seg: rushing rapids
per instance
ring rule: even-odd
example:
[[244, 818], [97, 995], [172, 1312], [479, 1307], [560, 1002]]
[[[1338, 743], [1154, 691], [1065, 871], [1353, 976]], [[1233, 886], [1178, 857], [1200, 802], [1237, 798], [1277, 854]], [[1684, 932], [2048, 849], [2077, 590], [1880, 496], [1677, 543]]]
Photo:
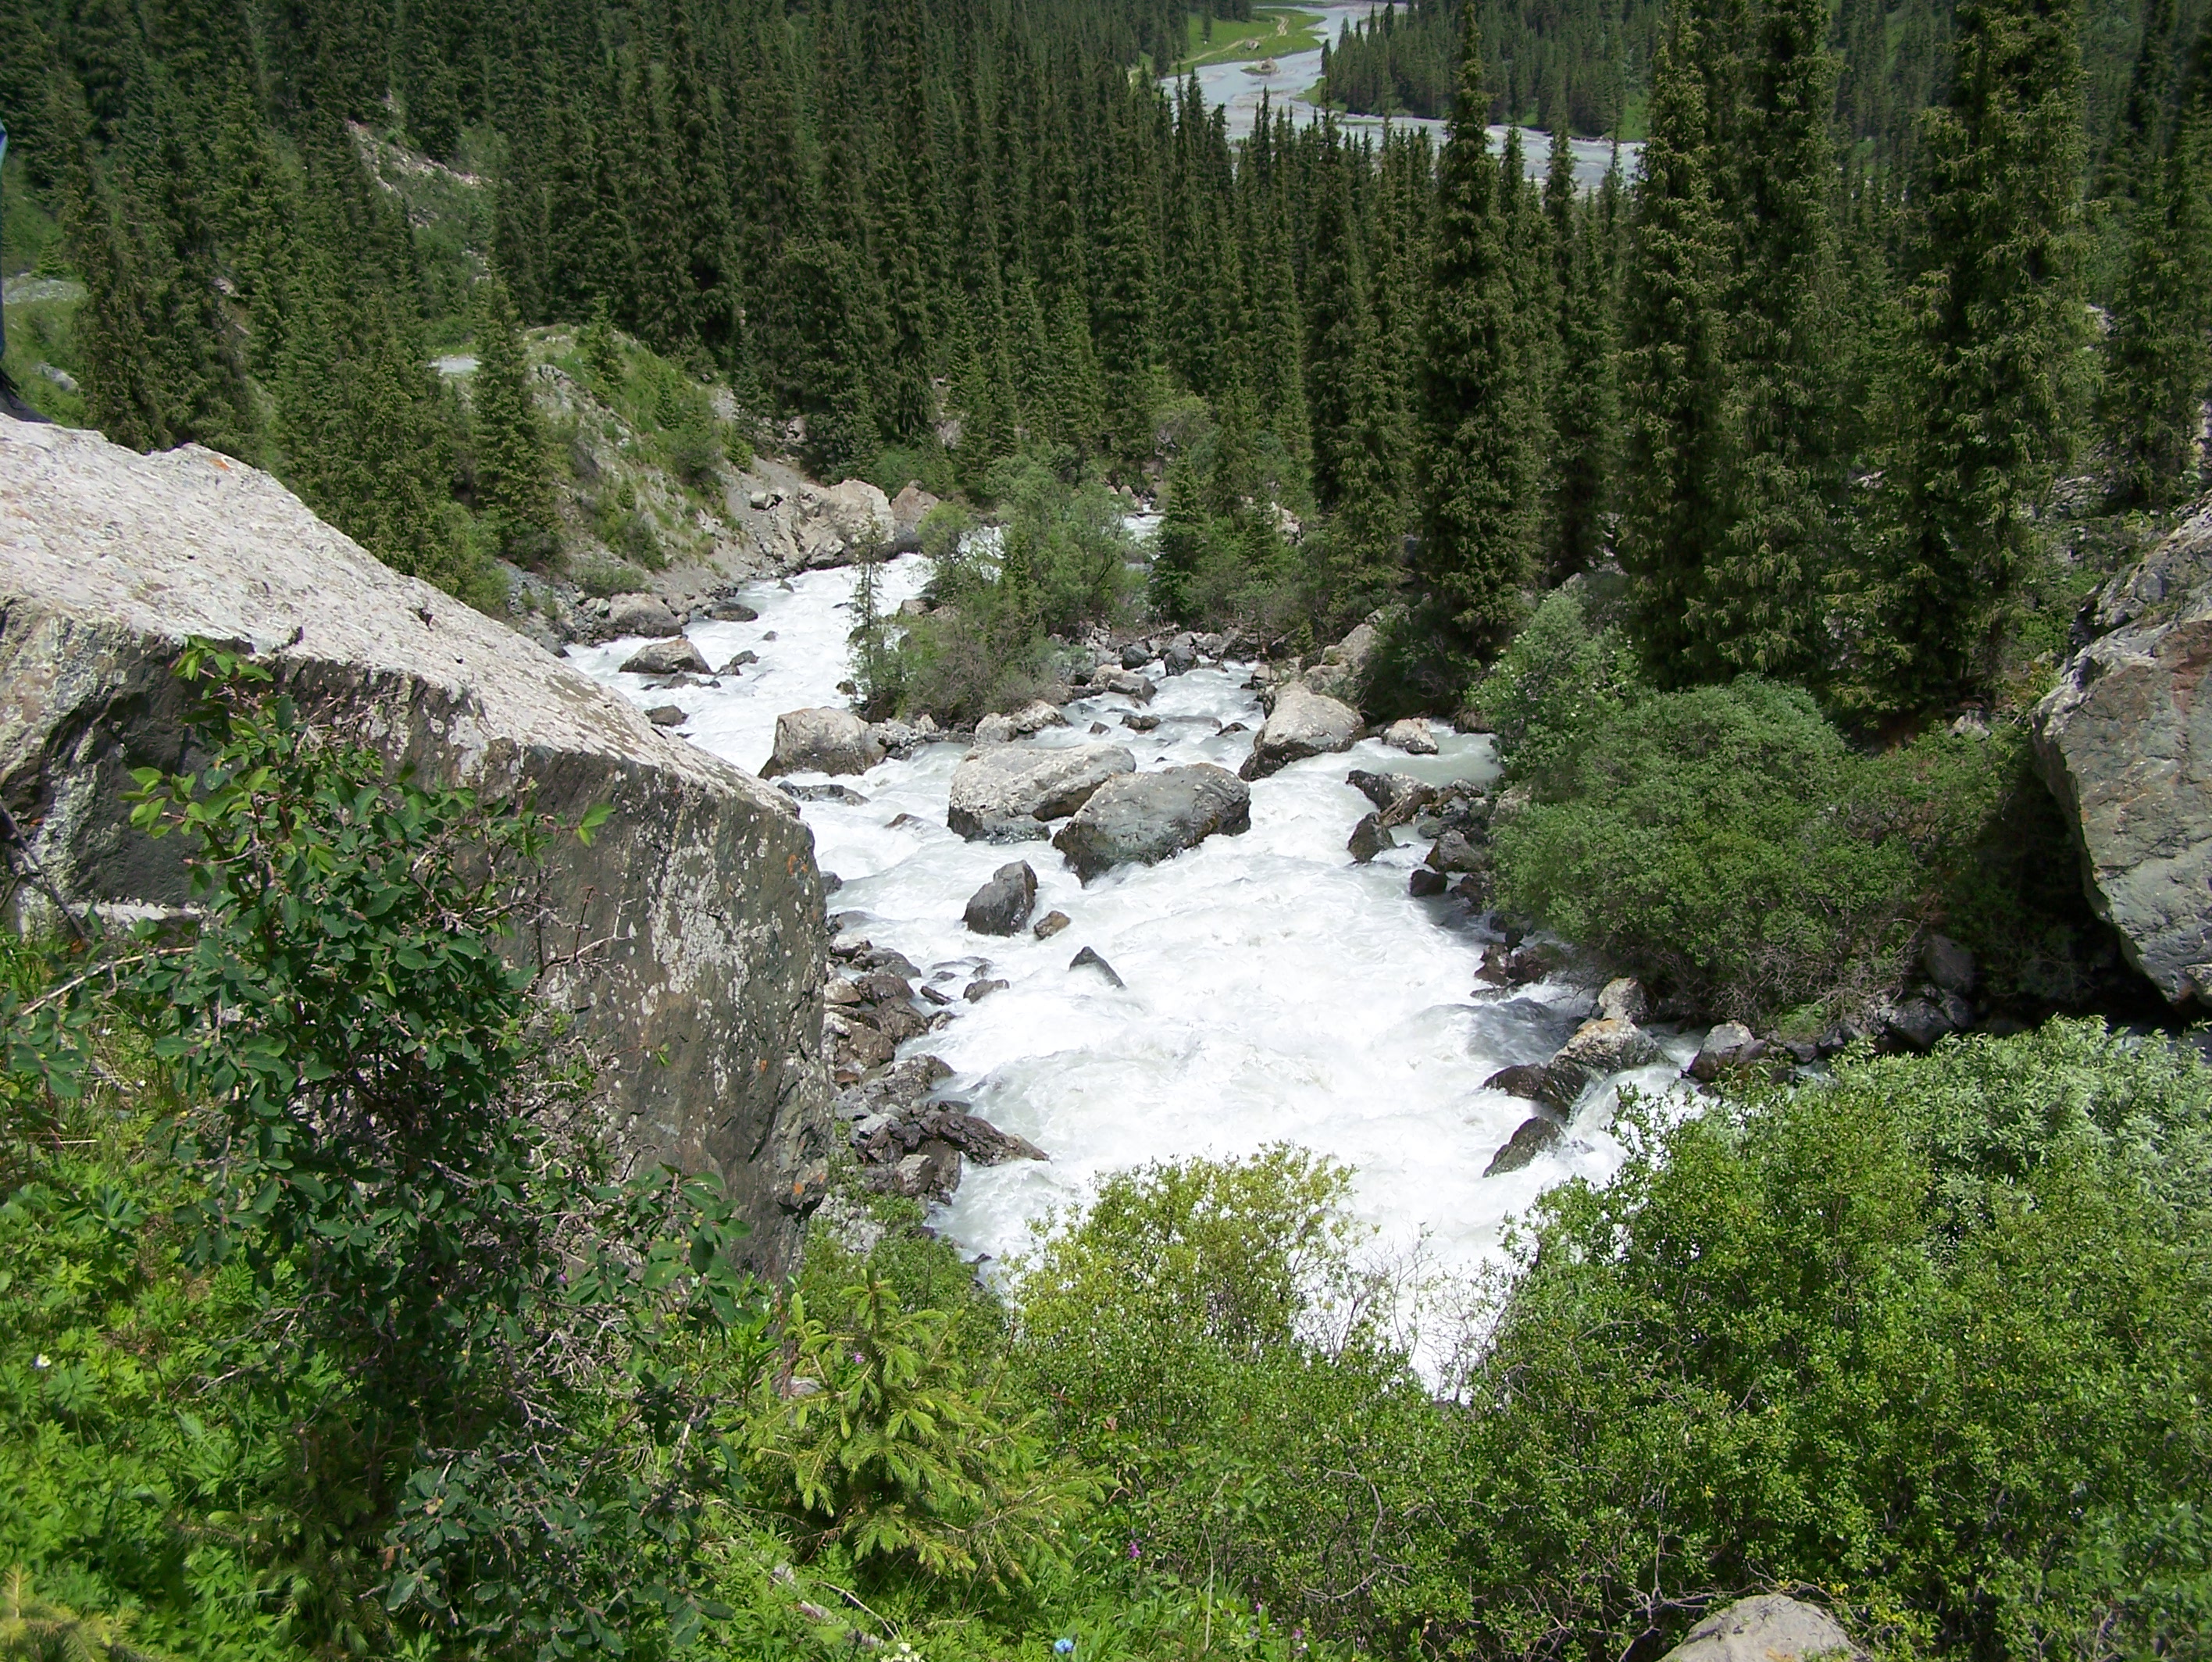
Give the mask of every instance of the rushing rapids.
[[[1529, 1112], [1528, 1103], [1481, 1087], [1498, 1069], [1549, 1057], [1591, 1008], [1588, 992], [1553, 981], [1511, 990], [1477, 986], [1485, 932], [1465, 901], [1411, 898], [1407, 878], [1425, 847], [1410, 842], [1360, 866], [1346, 852], [1346, 836], [1371, 804], [1344, 779], [1352, 767], [1410, 773], [1435, 783], [1492, 772], [1487, 738], [1442, 734], [1437, 755], [1411, 757], [1366, 739], [1348, 753], [1310, 758], [1253, 783], [1249, 832], [1216, 837], [1155, 867], [1125, 867], [1082, 885], [1048, 843], [968, 843], [945, 826], [948, 785], [967, 743], [938, 743], [844, 780], [865, 802], [806, 801], [821, 866], [843, 880], [830, 906], [846, 926], [905, 955], [942, 989], [955, 993], [981, 969], [1009, 984], [902, 1049], [938, 1054], [956, 1071], [939, 1091], [1048, 1151], [1051, 1161], [970, 1169], [938, 1222], [969, 1250], [998, 1257], [1021, 1249], [1030, 1221], [1081, 1196], [1099, 1174], [1161, 1156], [1246, 1152], [1277, 1140], [1304, 1144], [1356, 1168], [1355, 1204], [1393, 1249], [1420, 1242], [1443, 1267], [1471, 1267], [1496, 1253], [1504, 1222], [1563, 1178], [1607, 1174], [1623, 1153], [1609, 1130], [1615, 1088], [1586, 1097], [1563, 1141], [1522, 1170], [1485, 1178], [1483, 1170]], [[644, 705], [681, 707], [685, 737], [751, 769], [769, 756], [779, 712], [842, 702], [854, 571], [818, 572], [746, 591], [757, 622], [694, 623], [688, 632], [709, 664], [758, 654], [719, 686], [656, 687], [617, 670], [639, 642], [571, 649], [580, 667]], [[1121, 696], [1079, 699], [1034, 743], [1082, 743], [1100, 721], [1145, 770], [1205, 760], [1236, 769], [1263, 716], [1243, 666], [1204, 667], [1170, 678], [1155, 664], [1157, 730], [1139, 734], [1120, 725], [1134, 706]], [[999, 866], [1017, 858], [1036, 868], [1037, 917], [1057, 908], [1073, 922], [1051, 939], [981, 937], [964, 927], [963, 905]], [[927, 568], [914, 555], [882, 568], [878, 594], [887, 608], [917, 589]], [[1631, 1077], [1656, 1088], [1670, 1080], [1695, 1044], [1670, 1040], [1676, 1060]], [[1110, 963], [1124, 986], [1070, 961], [1086, 946]]]

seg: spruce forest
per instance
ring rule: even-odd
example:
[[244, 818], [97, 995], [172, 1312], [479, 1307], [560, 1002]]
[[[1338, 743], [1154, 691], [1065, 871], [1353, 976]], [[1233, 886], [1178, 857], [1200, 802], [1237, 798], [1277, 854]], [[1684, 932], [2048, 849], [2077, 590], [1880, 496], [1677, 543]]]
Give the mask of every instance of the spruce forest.
[[[600, 829], [414, 774], [294, 702], [234, 644], [191, 640], [167, 691], [191, 739], [132, 768], [128, 827], [190, 850], [191, 912], [112, 935], [57, 898], [46, 931], [0, 931], [0, 1659], [740, 1658], [773, 1662], [1656, 1662], [1734, 1599], [1779, 1592], [1830, 1611], [1867, 1662], [2189, 1662], [2212, 1651], [2212, 1072], [2173, 993], [2086, 890], [2078, 810], [2037, 763], [2034, 716], [2137, 561], [2212, 522], [2212, 5], [2186, 0], [1413, 0], [1344, 21], [1312, 87], [1234, 129], [1190, 60], [1277, 8], [1186, 0], [0, 0], [0, 269], [9, 286], [0, 405], [152, 453], [193, 442], [268, 471], [387, 566], [524, 629], [544, 606], [642, 597], [769, 476], [927, 490], [919, 593], [879, 610], [874, 549], [854, 583], [848, 722], [965, 738], [1206, 635], [1238, 674], [1333, 676], [1354, 733], [1415, 718], [1487, 737], [1484, 787], [1417, 786], [1434, 852], [1389, 898], [1453, 896], [1523, 986], [1587, 952], [1645, 1022], [1705, 1033], [1675, 1095], [1619, 1094], [1613, 1175], [1548, 1182], [1464, 1279], [1380, 1253], [1356, 1218], [1360, 1174], [1291, 1143], [1116, 1169], [988, 1271], [915, 1199], [854, 1175], [770, 1266], [714, 1177], [629, 1170], [600, 1137], [592, 1069], [516, 949], [548, 851]], [[0, 913], [43, 886], [16, 806], [0, 810]], [[809, 940], [850, 1014], [882, 973]], [[983, 959], [954, 1017], [1008, 992]]]

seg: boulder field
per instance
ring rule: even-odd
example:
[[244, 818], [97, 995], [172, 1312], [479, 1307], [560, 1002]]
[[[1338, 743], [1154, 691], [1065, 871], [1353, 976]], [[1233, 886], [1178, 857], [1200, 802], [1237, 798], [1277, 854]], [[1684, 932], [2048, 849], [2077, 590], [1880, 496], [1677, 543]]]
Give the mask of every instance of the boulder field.
[[655, 730], [641, 713], [535, 646], [425, 583], [391, 572], [265, 474], [195, 446], [143, 457], [87, 433], [0, 419], [0, 798], [26, 832], [33, 855], [74, 901], [99, 907], [175, 909], [189, 899], [181, 838], [150, 840], [131, 829], [123, 798], [131, 767], [192, 766], [173, 654], [188, 636], [246, 644], [309, 715], [345, 719], [421, 774], [500, 793], [529, 786], [538, 807], [572, 822], [600, 803], [613, 811], [589, 846], [562, 837], [548, 855], [547, 885], [568, 937], [597, 949], [552, 961], [544, 986], [599, 1061], [609, 1133], [627, 1155], [720, 1174], [750, 1223], [755, 1259], [777, 1271], [794, 1256], [805, 1210], [821, 1195], [830, 1124], [823, 1049], [823, 900], [811, 838], [790, 799], [729, 764]]

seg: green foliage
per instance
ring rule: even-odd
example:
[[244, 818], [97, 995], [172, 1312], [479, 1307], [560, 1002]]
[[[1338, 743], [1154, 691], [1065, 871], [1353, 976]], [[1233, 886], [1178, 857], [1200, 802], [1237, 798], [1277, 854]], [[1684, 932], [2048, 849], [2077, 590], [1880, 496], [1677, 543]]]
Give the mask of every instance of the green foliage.
[[2187, 1653], [2205, 1641], [2201, 1523], [2193, 1509], [2212, 1459], [2204, 1413], [2207, 1358], [2196, 1341], [2212, 1290], [2200, 1241], [2212, 1159], [2207, 1074], [2185, 1049], [2060, 1022], [2030, 1037], [1948, 1043], [1929, 1058], [1848, 1059], [1832, 1081], [1753, 1092], [1662, 1131], [1649, 1111], [1629, 1115], [1630, 1162], [1607, 1186], [1563, 1186], [1538, 1204], [1486, 1354], [1469, 1380], [1468, 1578], [1486, 1593], [1462, 1641], [1473, 1653], [1615, 1656], [1638, 1634], [1676, 1629], [1710, 1595], [1771, 1580], [1826, 1587], [1861, 1622], [1944, 1653], [2047, 1653], [2100, 1644], [2115, 1655]]
[[1595, 734], [1645, 691], [1631, 642], [1617, 627], [1591, 628], [1582, 592], [1570, 587], [1550, 593], [1469, 695], [1469, 707], [1492, 731], [1508, 783], [1528, 786], [1547, 799], [1556, 799], [1571, 791], [1574, 771]]
[[1130, 568], [1135, 550], [1115, 498], [1094, 480], [1071, 487], [1034, 460], [1017, 459], [994, 467], [988, 482], [1000, 522], [992, 533], [978, 533], [966, 509], [942, 504], [925, 522], [922, 538], [933, 566], [927, 593], [933, 615], [899, 621], [900, 635], [887, 660], [869, 666], [870, 683], [899, 709], [929, 712], [941, 720], [965, 722], [1034, 699], [1050, 684], [1053, 637], [1070, 638], [1085, 624], [1117, 616], [1134, 588]]
[[1535, 322], [1514, 294], [1512, 199], [1524, 187], [1516, 167], [1505, 175], [1491, 161], [1480, 94], [1483, 70], [1477, 32], [1468, 28], [1449, 139], [1439, 161], [1434, 264], [1425, 330], [1415, 449], [1421, 535], [1414, 565], [1433, 630], [1444, 652], [1467, 658], [1501, 646], [1518, 619], [1522, 590], [1533, 576], [1539, 524], [1536, 511], [1542, 400]]
[[1359, 1261], [1364, 1234], [1343, 1211], [1351, 1174], [1300, 1149], [1274, 1146], [1244, 1160], [1164, 1162], [1105, 1178], [1085, 1211], [1048, 1232], [1015, 1275], [1016, 1351], [1073, 1447], [1113, 1477], [1115, 1530], [1135, 1560], [1169, 1569], [1188, 1584], [1239, 1587], [1284, 1619], [1351, 1641], [1390, 1647], [1459, 1604], [1444, 1565], [1450, 1531], [1434, 1477], [1451, 1457], [1452, 1435], [1407, 1364], [1388, 1268]]
[[1066, 1565], [1064, 1531], [1095, 1495], [1093, 1480], [1050, 1452], [1036, 1412], [1020, 1406], [1001, 1365], [973, 1374], [956, 1338], [957, 1313], [928, 1308], [907, 1310], [886, 1280], [872, 1268], [826, 1299], [823, 1314], [811, 1314], [803, 1295], [794, 1297], [784, 1326], [788, 1368], [765, 1374], [756, 1390], [749, 1435], [751, 1459], [773, 1498], [795, 1518], [799, 1542], [811, 1552], [835, 1544], [864, 1568], [908, 1567], [927, 1575], [980, 1581], [1000, 1591]]
[[478, 366], [473, 385], [471, 433], [477, 490], [483, 513], [498, 547], [511, 557], [540, 564], [552, 553], [557, 528], [545, 431], [532, 396], [526, 354], [505, 285], [495, 276], [485, 284], [479, 312]]
[[1588, 734], [1577, 752], [1545, 731], [1537, 749], [1551, 783], [1544, 796], [1493, 827], [1501, 905], [1598, 950], [1717, 1016], [1759, 1021], [1797, 1005], [1831, 1000], [1845, 1008], [1865, 1003], [1895, 981], [1929, 902], [1928, 876], [1890, 810], [1893, 783], [1877, 765], [1854, 754], [1804, 693], [1748, 678], [1729, 686], [1653, 697], [1592, 713], [1582, 698], [1553, 694], [1552, 703]]
[[13, 1662], [161, 1662], [160, 1653], [131, 1643], [127, 1635], [132, 1624], [129, 1612], [115, 1616], [84, 1615], [34, 1593], [28, 1574], [19, 1565], [0, 1580], [0, 1657]]
[[1985, 689], [1995, 677], [1995, 647], [2037, 547], [2033, 507], [2072, 449], [2086, 367], [2081, 58], [2075, 9], [2037, 0], [1967, 0], [1959, 7], [1952, 100], [1924, 118], [1913, 234], [1916, 276], [1907, 302], [1911, 325], [1896, 368], [1898, 429], [1897, 525], [1872, 589], [1879, 617], [1863, 649], [1873, 686], [1857, 695], [1874, 708], [1927, 707]]
[[[725, 1371], [750, 1380], [766, 1313], [728, 1253], [740, 1233], [711, 1183], [666, 1176], [611, 1184], [575, 1118], [586, 1082], [550, 1052], [527, 993], [532, 974], [501, 953], [518, 919], [538, 915], [530, 870], [556, 828], [520, 806], [394, 779], [374, 750], [305, 724], [252, 664], [196, 645], [179, 665], [198, 697], [204, 769], [185, 777], [143, 773], [134, 818], [143, 831], [188, 837], [200, 915], [185, 940], [158, 939], [22, 979], [6, 1001], [11, 1096], [79, 1101], [105, 1024], [125, 1022], [144, 1047], [135, 1064], [177, 1092], [151, 1177], [77, 1193], [35, 1180], [15, 1189], [9, 1220], [52, 1236], [52, 1273], [109, 1240], [111, 1292], [173, 1312], [179, 1294], [203, 1302], [204, 1338], [174, 1351], [180, 1373], [145, 1377], [96, 1318], [66, 1336], [86, 1368], [52, 1377], [45, 1340], [76, 1290], [10, 1334], [7, 1377], [21, 1381], [25, 1340], [40, 1344], [30, 1377], [69, 1434], [37, 1456], [49, 1471], [115, 1465], [114, 1416], [143, 1385], [211, 1378], [212, 1404], [253, 1447], [237, 1478], [256, 1513], [234, 1526], [248, 1550], [301, 1557], [299, 1621], [366, 1645], [397, 1629], [488, 1652], [683, 1644], [703, 1617], [692, 1556], [718, 1468], [705, 1428]], [[82, 1552], [88, 1524], [59, 1493], [33, 1510], [47, 1553]], [[154, 1444], [155, 1471], [173, 1490], [208, 1430], [193, 1421]], [[135, 1514], [147, 1550], [176, 1562], [158, 1507]], [[218, 1483], [192, 1504], [206, 1529], [230, 1492]], [[143, 1226], [157, 1230], [155, 1258], [117, 1251]]]

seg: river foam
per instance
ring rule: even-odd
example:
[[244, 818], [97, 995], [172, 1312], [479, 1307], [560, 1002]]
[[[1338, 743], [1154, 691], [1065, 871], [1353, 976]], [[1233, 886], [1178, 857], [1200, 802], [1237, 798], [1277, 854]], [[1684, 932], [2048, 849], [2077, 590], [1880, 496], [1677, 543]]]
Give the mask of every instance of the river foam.
[[[1449, 735], [1435, 757], [1410, 757], [1366, 740], [1346, 754], [1307, 759], [1254, 785], [1249, 833], [1216, 838], [1157, 867], [1121, 869], [1083, 887], [1048, 844], [968, 844], [944, 825], [949, 779], [966, 746], [943, 743], [842, 781], [868, 798], [864, 804], [805, 804], [822, 868], [844, 879], [830, 907], [955, 994], [981, 966], [1009, 984], [904, 1049], [939, 1054], [957, 1072], [940, 1090], [1049, 1151], [1051, 1162], [970, 1169], [936, 1222], [969, 1251], [1000, 1258], [1023, 1246], [1031, 1219], [1082, 1198], [1099, 1174], [1158, 1157], [1244, 1153], [1283, 1140], [1326, 1153], [1355, 1169], [1354, 1205], [1394, 1250], [1417, 1245], [1444, 1269], [1471, 1269], [1496, 1257], [1504, 1222], [1563, 1178], [1608, 1175], [1624, 1152], [1610, 1131], [1611, 1089], [1583, 1103], [1565, 1142], [1519, 1172], [1485, 1179], [1482, 1171], [1530, 1108], [1481, 1083], [1502, 1066], [1545, 1059], [1589, 1010], [1588, 993], [1557, 982], [1503, 992], [1475, 984], [1485, 936], [1465, 901], [1412, 899], [1406, 881], [1425, 847], [1411, 842], [1359, 867], [1344, 846], [1368, 801], [1343, 780], [1351, 767], [1411, 772], [1436, 782], [1492, 773], [1487, 737]], [[749, 649], [760, 658], [720, 686], [654, 690], [617, 669], [638, 642], [571, 649], [577, 665], [641, 705], [678, 704], [690, 716], [682, 736], [751, 770], [768, 757], [778, 712], [842, 701], [854, 572], [840, 569], [751, 587], [755, 623], [696, 623], [687, 631], [711, 664]], [[1100, 720], [1145, 769], [1202, 760], [1235, 769], [1249, 749], [1261, 709], [1241, 668], [1206, 668], [1169, 678], [1155, 665], [1157, 731], [1140, 735], [1119, 725], [1134, 704], [1120, 696], [1077, 701], [1036, 743], [1082, 743]], [[1025, 858], [1038, 874], [1037, 917], [1056, 907], [1073, 921], [1051, 940], [980, 938], [962, 924], [965, 901], [1002, 863]], [[885, 607], [917, 591], [927, 567], [915, 555], [881, 568]], [[1069, 965], [1084, 946], [1106, 958], [1127, 986]], [[1674, 1077], [1664, 1066], [1636, 1077], [1656, 1088]], [[1677, 1065], [1693, 1046], [1674, 1040]]]

